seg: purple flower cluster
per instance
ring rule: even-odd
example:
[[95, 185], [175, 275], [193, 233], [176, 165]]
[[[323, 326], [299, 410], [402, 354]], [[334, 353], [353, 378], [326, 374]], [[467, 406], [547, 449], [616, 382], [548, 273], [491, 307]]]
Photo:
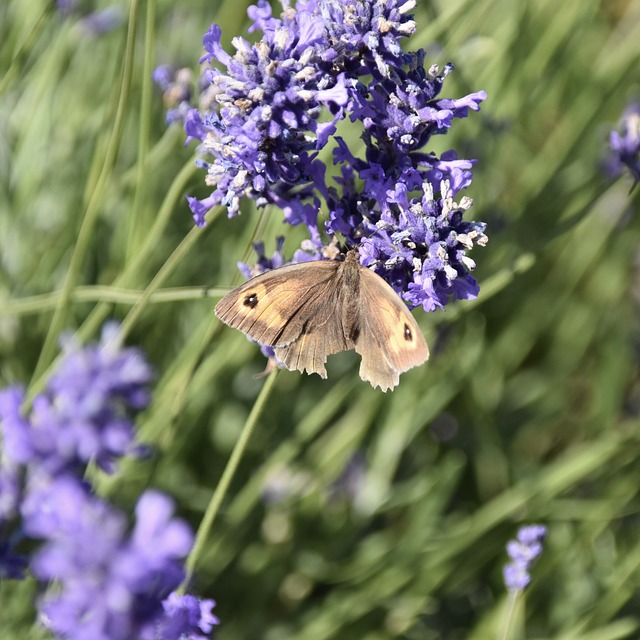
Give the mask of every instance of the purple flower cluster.
[[[232, 57], [222, 48], [220, 27], [213, 25], [204, 38], [205, 60], [217, 63], [204, 75], [215, 89], [216, 109], [189, 111], [185, 124], [188, 140], [198, 139], [212, 193], [203, 199], [188, 198], [197, 225], [204, 225], [206, 211], [217, 205], [227, 206], [230, 217], [238, 213], [242, 197], [254, 198], [258, 206], [274, 205], [282, 209], [286, 223], [307, 225], [311, 238], [293, 260], [324, 259], [339, 233], [349, 247], [358, 247], [362, 264], [371, 268], [391, 284], [410, 306], [422, 306], [427, 312], [442, 307], [453, 298], [475, 299], [479, 287], [470, 272], [476, 265], [466, 254], [474, 245], [486, 245], [485, 224], [462, 220], [473, 201], [466, 197], [456, 201], [459, 192], [471, 184], [473, 160], [459, 159], [453, 150], [438, 156], [423, 150], [433, 135], [446, 134], [455, 120], [478, 110], [487, 95], [481, 91], [456, 99], [440, 97], [442, 86], [453, 65], [425, 67], [425, 51], [404, 52], [398, 41], [412, 35], [416, 27], [411, 14], [416, 0], [299, 0], [294, 7], [284, 0], [281, 17], [275, 17], [267, 0], [260, 0], [247, 11], [253, 23], [249, 31], [264, 34], [253, 44], [240, 37], [232, 39], [236, 52]], [[346, 119], [360, 128], [362, 153], [355, 154], [337, 132], [340, 121]], [[330, 172], [318, 153], [330, 144], [335, 168]]]
[[[166, 496], [148, 490], [141, 497], [136, 508], [136, 524], [132, 532], [128, 532], [124, 515], [90, 493], [75, 477], [66, 476], [45, 482], [42, 487], [30, 491], [22, 509], [25, 531], [31, 538], [44, 540], [31, 561], [31, 571], [41, 582], [58, 581], [59, 587], [46, 593], [39, 606], [42, 623], [58, 635], [67, 638], [106, 638], [113, 640], [136, 638], [154, 640], [164, 612], [162, 601], [178, 587], [184, 576], [182, 561], [192, 545], [192, 533], [186, 524], [172, 517], [173, 506]], [[163, 637], [178, 640], [179, 635]]]
[[543, 542], [547, 532], [546, 528], [542, 525], [529, 525], [519, 528], [516, 539], [507, 542], [507, 553], [512, 561], [504, 567], [503, 574], [506, 587], [512, 591], [522, 591], [527, 587], [531, 580], [529, 571], [531, 567], [543, 551]]
[[620, 174], [625, 165], [636, 182], [640, 181], [640, 103], [634, 103], [626, 109], [621, 119], [619, 131], [611, 131], [609, 144], [611, 153], [608, 168], [612, 174]]
[[[105, 328], [100, 344], [81, 348], [69, 341], [63, 361], [44, 392], [35, 398], [30, 411], [23, 414], [24, 390], [13, 386], [0, 392], [0, 432], [3, 441], [0, 456], [0, 577], [21, 578], [26, 565], [43, 586], [55, 581], [55, 588], [46, 590], [39, 603], [41, 622], [57, 636], [71, 639], [124, 640], [134, 637], [144, 640], [198, 640], [206, 637], [217, 620], [211, 613], [213, 601], [172, 594], [184, 578], [183, 561], [192, 546], [193, 536], [187, 524], [173, 517], [172, 500], [156, 492], [146, 491], [137, 502], [135, 527], [129, 532], [125, 515], [92, 492], [91, 486], [82, 479], [90, 459], [107, 471], [113, 471], [117, 459], [126, 454], [141, 452], [134, 443], [133, 414], [145, 408], [150, 400], [147, 388], [153, 373], [139, 350], [120, 348], [115, 326]], [[17, 550], [23, 540], [32, 551], [30, 557], [21, 555]]]
[[196, 101], [200, 109], [206, 110], [210, 109], [216, 93], [216, 88], [210, 84], [201, 76], [198, 82], [194, 79], [192, 70], [188, 68], [175, 68], [165, 63], [156, 68], [152, 75], [153, 81], [162, 92], [164, 105], [167, 107], [166, 122], [168, 126], [179, 121], [183, 125], [189, 112], [193, 107], [193, 102]]
[[2, 393], [2, 409], [5, 451], [12, 460], [22, 464], [32, 463], [53, 475], [66, 471], [77, 473], [92, 459], [105, 471], [112, 471], [116, 458], [139, 451], [134, 442], [134, 427], [130, 418], [131, 414], [147, 406], [149, 398], [147, 386], [153, 375], [142, 354], [134, 349], [120, 349], [117, 343], [117, 327], [112, 325], [105, 328], [101, 343], [80, 349], [71, 342], [65, 345], [66, 353], [61, 365], [49, 381], [46, 391], [35, 398], [28, 420], [22, 416], [20, 408], [24, 401], [24, 392], [16, 387]]

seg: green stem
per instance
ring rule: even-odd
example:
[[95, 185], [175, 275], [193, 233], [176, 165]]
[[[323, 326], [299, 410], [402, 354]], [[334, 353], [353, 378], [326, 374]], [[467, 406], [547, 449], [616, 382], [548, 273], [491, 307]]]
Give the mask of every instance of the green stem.
[[[141, 289], [133, 289], [104, 285], [87, 285], [75, 287], [71, 294], [71, 303], [94, 302], [115, 303], [125, 305], [134, 305], [145, 292]], [[0, 317], [20, 316], [45, 313], [54, 308], [62, 295], [62, 291], [58, 291], [5, 301], [0, 308]], [[163, 303], [183, 301], [191, 301], [203, 298], [220, 298], [229, 292], [229, 287], [186, 287], [169, 287], [153, 293], [150, 297], [150, 303]]]
[[104, 191], [116, 159], [122, 135], [129, 97], [135, 47], [136, 18], [138, 1], [133, 0], [131, 4], [127, 42], [120, 88], [120, 97], [112, 133], [100, 176], [86, 210], [62, 288], [62, 293], [50, 324], [33, 377], [34, 382], [40, 378], [53, 359], [57, 339], [66, 322], [68, 305], [73, 288], [77, 280], [83, 260], [90, 245], [90, 240], [102, 203]]
[[499, 640], [508, 640], [510, 637], [510, 628], [513, 620], [516, 600], [519, 592], [514, 590], [509, 590], [507, 603], [505, 607], [505, 615], [502, 622], [502, 628], [499, 636]]
[[223, 473], [206, 510], [198, 530], [193, 548], [186, 562], [186, 575], [180, 588], [181, 593], [191, 581], [195, 567], [202, 553], [205, 544], [209, 536], [223, 500], [227, 493], [230, 485], [249, 440], [274, 386], [279, 369], [276, 369], [270, 373], [264, 384], [231, 454]]
[[151, 126], [152, 79], [153, 63], [155, 58], [154, 49], [155, 38], [156, 4], [155, 0], [148, 0], [146, 6], [145, 46], [142, 79], [142, 86], [140, 108], [137, 162], [134, 200], [132, 208], [127, 218], [129, 226], [129, 232], [127, 236], [127, 247], [126, 254], [128, 263], [148, 226], [149, 210], [145, 203], [147, 202], [148, 184], [147, 180], [150, 132]]
[[[201, 236], [206, 229], [199, 227], [193, 227], [187, 235], [169, 257], [158, 271], [143, 293], [124, 319], [121, 326], [121, 338], [124, 339], [148, 305], [152, 295], [165, 281]], [[208, 221], [221, 210], [219, 207], [210, 212], [212, 214]]]
[[46, 24], [46, 20], [53, 10], [53, 3], [48, 3], [33, 25], [16, 52], [9, 67], [0, 81], [0, 97], [4, 94], [18, 75], [21, 70], [21, 64], [31, 50], [33, 45], [37, 39]]
[[[195, 164], [189, 163], [181, 171], [173, 182], [161, 207], [153, 227], [148, 235], [142, 248], [136, 257], [114, 281], [113, 286], [126, 286], [140, 278], [140, 273], [144, 272], [145, 264], [149, 259], [158, 243], [174, 209], [175, 203], [182, 192], [186, 183], [195, 170]], [[112, 308], [111, 303], [103, 301], [94, 308], [77, 332], [76, 336], [79, 342], [83, 342], [96, 332]], [[27, 405], [42, 390], [49, 373], [58, 364], [56, 359], [39, 377], [34, 376], [34, 380], [30, 386], [27, 401]], [[207, 215], [206, 219], [209, 224], [218, 213], [212, 210]], [[70, 296], [63, 290], [58, 294], [62, 296]], [[178, 262], [173, 261], [173, 267], [177, 266]], [[170, 274], [165, 270], [165, 277]], [[156, 282], [154, 289], [160, 284]], [[193, 236], [189, 242], [193, 242]]]

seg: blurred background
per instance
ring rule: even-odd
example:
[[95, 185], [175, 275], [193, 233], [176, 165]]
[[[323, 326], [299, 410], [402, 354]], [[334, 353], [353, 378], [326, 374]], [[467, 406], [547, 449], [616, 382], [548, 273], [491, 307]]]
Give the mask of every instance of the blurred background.
[[[426, 64], [455, 63], [441, 96], [455, 98], [484, 88], [489, 100], [427, 150], [455, 149], [461, 157], [476, 158], [470, 219], [487, 221], [489, 244], [472, 252], [481, 291], [477, 301], [450, 304], [445, 312], [414, 312], [432, 349], [430, 362], [403, 375], [395, 392], [383, 394], [357, 378], [358, 357], [352, 352], [330, 357], [328, 379], [281, 371], [199, 562], [194, 592], [217, 601], [220, 640], [498, 638], [508, 601], [502, 578], [506, 544], [522, 523], [545, 523], [549, 533], [530, 587], [517, 603], [511, 637], [605, 639], [640, 637], [640, 377], [640, 226], [637, 215], [639, 193], [628, 174], [616, 180], [605, 173], [608, 136], [629, 103], [640, 97], [640, 0], [604, 0], [513, 2], [509, 0], [417, 0], [417, 32], [404, 46], [427, 49]], [[74, 275], [64, 326], [87, 340], [97, 338], [106, 318], [127, 319], [128, 343], [142, 347], [157, 371], [152, 405], [139, 422], [141, 440], [155, 447], [148, 461], [124, 463], [113, 478], [97, 478], [101, 493], [128, 509], [148, 485], [170, 493], [195, 529], [265, 379], [255, 377], [267, 364], [257, 347], [213, 317], [216, 298], [241, 281], [236, 262], [256, 260], [250, 242], [261, 239], [271, 254], [276, 236], [286, 234], [285, 253], [289, 258], [304, 236], [282, 224], [279, 211], [256, 211], [249, 201], [234, 220], [221, 213], [202, 231], [195, 229], [184, 196], [208, 193], [180, 124], [166, 126], [162, 92], [150, 82], [156, 66], [190, 67], [197, 78], [202, 35], [214, 21], [222, 26], [224, 46], [247, 29], [247, 0], [59, 3], [7, 1], [0, 6], [0, 386], [41, 381], [58, 350], [46, 339], [67, 273]], [[32, 630], [34, 583], [1, 583], [0, 627], [9, 638], [41, 637]], [[152, 281], [153, 296], [133, 306]]]

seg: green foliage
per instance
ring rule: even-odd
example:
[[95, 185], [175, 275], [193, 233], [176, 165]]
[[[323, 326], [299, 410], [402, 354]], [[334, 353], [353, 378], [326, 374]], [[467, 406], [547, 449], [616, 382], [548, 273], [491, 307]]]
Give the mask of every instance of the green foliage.
[[[494, 0], [418, 0], [413, 48], [428, 48], [427, 63], [456, 63], [444, 94], [454, 96], [485, 88], [489, 101], [436, 144], [478, 159], [471, 191], [474, 218], [488, 221], [489, 246], [473, 251], [482, 292], [475, 303], [458, 302], [446, 313], [415, 313], [434, 352], [428, 365], [403, 375], [398, 389], [385, 395], [359, 380], [353, 352], [330, 358], [328, 380], [281, 371], [257, 419], [256, 427], [197, 562], [194, 593], [218, 600], [219, 639], [479, 639], [500, 637], [509, 603], [501, 578], [505, 544], [521, 522], [542, 522], [549, 527], [546, 547], [525, 597], [516, 602], [510, 638], [614, 639], [640, 636], [640, 527], [638, 323], [640, 226], [636, 213], [640, 188], [629, 194], [630, 180], [610, 181], [599, 172], [608, 132], [640, 87], [640, 1], [628, 0], [566, 2]], [[269, 248], [283, 228], [276, 212], [250, 209], [231, 221], [219, 211], [204, 230], [194, 229], [183, 193], [203, 194], [202, 179], [179, 127], [165, 128], [163, 104], [151, 85], [150, 71], [161, 62], [196, 67], [202, 35], [213, 21], [221, 24], [225, 43], [244, 29], [247, 1], [131, 3], [121, 28], [89, 38], [76, 17], [64, 18], [47, 3], [9, 0], [0, 10], [0, 386], [21, 380], [37, 393], [55, 362], [60, 331], [76, 328], [83, 339], [94, 339], [106, 317], [123, 319], [129, 343], [143, 346], [158, 373], [152, 406], [140, 422], [141, 438], [156, 448], [149, 462], [126, 462], [114, 478], [95, 477], [102, 492], [127, 508], [148, 484], [170, 493], [196, 529], [264, 382], [253, 377], [265, 366], [258, 348], [213, 317], [214, 300], [238, 280], [236, 261], [249, 258], [251, 240], [263, 239]], [[29, 614], [33, 583], [0, 584], [2, 637], [42, 637]], [[354, 497], [335, 488], [353, 456], [364, 460], [364, 475]], [[278, 501], [264, 499], [278, 489]]]

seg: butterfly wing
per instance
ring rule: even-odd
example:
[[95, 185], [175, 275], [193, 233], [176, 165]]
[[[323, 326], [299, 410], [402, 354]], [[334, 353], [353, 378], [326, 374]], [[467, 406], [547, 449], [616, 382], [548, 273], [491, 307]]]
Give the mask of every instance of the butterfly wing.
[[407, 307], [390, 285], [372, 271], [364, 267], [360, 267], [360, 289], [359, 310], [360, 333], [354, 349], [362, 358], [359, 374], [362, 379], [370, 382], [374, 387], [379, 386], [383, 392], [398, 385], [400, 374], [425, 362], [429, 356], [429, 351], [423, 335], [417, 323]]
[[336, 293], [336, 279], [340, 263], [332, 261], [314, 261], [291, 265], [261, 274], [238, 287], [222, 298], [215, 308], [216, 315], [226, 324], [243, 332], [261, 344], [273, 347], [277, 358], [290, 370], [306, 371], [326, 378], [325, 364], [328, 355], [354, 347], [344, 336]]

